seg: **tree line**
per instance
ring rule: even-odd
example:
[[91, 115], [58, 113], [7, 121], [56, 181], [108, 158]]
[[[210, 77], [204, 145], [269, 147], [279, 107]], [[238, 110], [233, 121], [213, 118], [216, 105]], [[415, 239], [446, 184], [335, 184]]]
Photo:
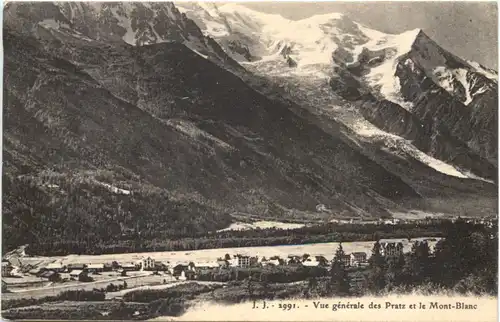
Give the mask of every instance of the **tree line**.
[[323, 296], [327, 295], [344, 296], [364, 294], [372, 294], [377, 295], [391, 292], [396, 293], [410, 292], [415, 290], [440, 291], [451, 291], [463, 294], [470, 293], [481, 295], [496, 295], [498, 282], [498, 233], [496, 224], [490, 229], [486, 229], [473, 231], [465, 221], [460, 220], [452, 225], [448, 225], [444, 232], [445, 238], [437, 242], [433, 252], [426, 241], [414, 243], [409, 253], [391, 257], [383, 256], [380, 241], [375, 242], [366, 272], [360, 288], [356, 290], [352, 286], [348, 272], [341, 259], [344, 254], [341, 244], [337, 249], [328, 278], [321, 283], [311, 280], [308, 292], [312, 294]]

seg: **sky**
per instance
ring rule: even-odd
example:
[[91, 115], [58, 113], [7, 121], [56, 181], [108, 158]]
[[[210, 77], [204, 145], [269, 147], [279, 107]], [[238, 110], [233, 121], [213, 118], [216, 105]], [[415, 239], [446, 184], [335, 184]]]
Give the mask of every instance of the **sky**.
[[377, 30], [388, 33], [400, 33], [404, 31], [420, 28], [442, 47], [463, 58], [475, 61], [498, 71], [498, 11], [496, 2], [437, 2], [394, 2], [343, 2], [335, 1], [313, 2], [286, 2], [243, 2], [239, 3], [252, 9], [268, 13], [279, 14], [288, 19], [298, 20], [318, 14], [337, 12], [344, 13], [355, 21]]

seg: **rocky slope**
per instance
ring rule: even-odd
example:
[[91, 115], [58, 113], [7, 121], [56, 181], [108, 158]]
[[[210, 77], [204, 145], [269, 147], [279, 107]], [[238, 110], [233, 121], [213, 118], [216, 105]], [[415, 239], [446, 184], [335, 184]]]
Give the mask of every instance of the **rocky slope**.
[[[443, 174], [424, 163], [426, 156], [399, 136], [390, 141], [382, 131], [382, 140], [366, 139], [331, 115], [319, 118], [304, 90], [287, 93], [266, 78], [262, 79], [269, 86], [255, 86], [260, 78], [245, 72], [191, 22], [168, 3], [160, 5], [121, 4], [109, 7], [90, 4], [13, 4], [5, 9], [4, 42], [4, 183], [3, 222], [7, 245], [53, 242], [54, 238], [81, 243], [106, 243], [118, 239], [129, 240], [195, 236], [227, 226], [232, 212], [246, 213], [274, 218], [314, 218], [390, 216], [391, 212], [413, 209], [448, 212], [477, 210], [477, 202], [487, 214], [495, 207], [495, 186], [484, 181], [471, 179], [460, 173], [455, 177]], [[333, 102], [344, 109], [359, 109], [355, 104], [339, 100], [326, 80], [309, 93], [326, 90], [318, 99]], [[287, 69], [299, 68], [304, 61], [293, 55], [293, 49], [282, 49], [279, 54]], [[144, 22], [161, 21], [165, 29], [153, 28], [160, 37], [154, 38]], [[134, 42], [127, 35], [126, 23], [118, 17], [129, 16]], [[150, 14], [155, 7], [154, 16], [168, 17], [171, 24], [138, 13]], [[293, 76], [286, 86], [310, 85], [316, 81], [292, 83]], [[318, 213], [315, 207], [322, 203], [329, 211]], [[303, 106], [283, 98], [291, 96]], [[264, 87], [271, 92], [262, 93]]]

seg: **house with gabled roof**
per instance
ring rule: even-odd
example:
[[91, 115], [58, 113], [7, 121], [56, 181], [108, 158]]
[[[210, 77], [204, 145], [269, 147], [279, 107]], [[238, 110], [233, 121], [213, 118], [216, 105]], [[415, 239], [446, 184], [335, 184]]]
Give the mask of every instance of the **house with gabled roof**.
[[367, 263], [367, 254], [364, 252], [354, 252], [350, 254], [350, 266], [357, 267], [355, 266], [360, 266], [366, 263]]

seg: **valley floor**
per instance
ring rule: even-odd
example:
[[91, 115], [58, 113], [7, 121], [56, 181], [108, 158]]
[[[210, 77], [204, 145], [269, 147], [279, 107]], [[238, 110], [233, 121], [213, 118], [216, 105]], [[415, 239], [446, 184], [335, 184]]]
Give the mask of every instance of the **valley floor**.
[[[322, 243], [299, 245], [287, 245], [255, 247], [242, 247], [224, 248], [204, 249], [189, 251], [159, 252], [123, 253], [96, 255], [76, 255], [41, 257], [26, 257], [22, 259], [24, 264], [34, 264], [43, 265], [44, 263], [59, 262], [64, 265], [76, 263], [102, 263], [114, 261], [123, 262], [132, 262], [147, 257], [173, 265], [180, 263], [192, 262], [197, 263], [213, 262], [226, 254], [235, 255], [237, 254], [251, 256], [263, 256], [267, 257], [278, 256], [286, 258], [289, 255], [294, 255], [301, 256], [306, 253], [312, 256], [323, 256], [328, 259], [331, 260], [339, 244], [338, 242], [331, 242], [329, 243]], [[346, 253], [357, 252], [363, 252], [370, 253], [375, 241], [360, 241], [358, 242], [344, 242], [342, 245]], [[422, 237], [409, 240], [404, 238], [390, 239], [384, 241], [402, 242], [404, 247], [405, 252], [410, 250], [413, 242], [419, 240], [428, 240], [431, 248], [436, 244], [438, 238], [426, 237]]]

